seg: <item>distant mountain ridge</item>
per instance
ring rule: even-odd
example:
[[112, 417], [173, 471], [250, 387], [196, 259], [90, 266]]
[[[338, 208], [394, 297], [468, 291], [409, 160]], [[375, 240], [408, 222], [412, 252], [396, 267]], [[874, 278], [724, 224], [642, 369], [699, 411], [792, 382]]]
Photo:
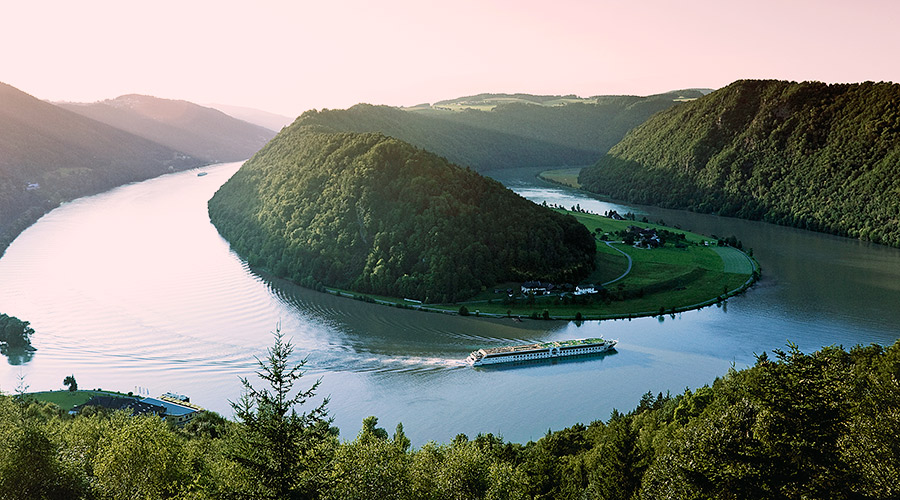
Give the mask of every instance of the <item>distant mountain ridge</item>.
[[90, 103], [58, 103], [63, 108], [169, 147], [210, 163], [245, 160], [250, 157], [276, 134], [272, 130], [237, 119], [219, 110], [201, 106], [187, 101], [164, 99], [131, 93], [114, 99]]
[[37, 99], [11, 86], [0, 83], [0, 256], [15, 236], [49, 210], [66, 200], [103, 191], [125, 183], [144, 179], [177, 170], [199, 166], [204, 161]]
[[277, 132], [286, 126], [290, 125], [295, 119], [287, 116], [247, 107], [219, 104], [208, 104], [207, 106], [221, 111], [233, 117], [268, 129]]
[[632, 131], [594, 166], [582, 171], [579, 182], [587, 189], [629, 201], [761, 220], [887, 244], [900, 247], [900, 85], [893, 83], [827, 84], [816, 82], [742, 80], [694, 101], [660, 113]]
[[[601, 96], [587, 100], [556, 96], [530, 96], [526, 94], [487, 94], [441, 102], [468, 102], [475, 98], [487, 103], [485, 110], [464, 107], [457, 111], [444, 110], [439, 106], [419, 106], [407, 109], [360, 104], [345, 110], [310, 111], [304, 114], [304, 121], [348, 132], [380, 132], [441, 155], [453, 162], [483, 172], [504, 168], [592, 164], [631, 129], [657, 112], [678, 104], [678, 100], [691, 99], [703, 96], [701, 90], [675, 92], [646, 97], [626, 96]], [[547, 103], [554, 99], [561, 100], [557, 105], [534, 105], [538, 101]]]
[[[237, 120], [218, 111], [181, 101], [170, 101], [142, 96], [128, 96], [96, 106], [56, 105], [38, 99], [9, 85], [0, 83], [0, 256], [14, 238], [46, 212], [65, 201], [104, 191], [129, 182], [139, 181], [166, 173], [200, 166], [218, 160], [238, 160], [248, 158], [275, 133]], [[86, 116], [86, 109], [107, 117], [112, 116], [140, 129], [141, 136]], [[154, 141], [154, 134], [167, 145]], [[65, 108], [77, 108], [78, 114]]]
[[[667, 99], [678, 100], [698, 98], [713, 91], [715, 89], [682, 89], [643, 97], [627, 95], [597, 95], [584, 98], [573, 94], [563, 95], [539, 95], [520, 93], [509, 94], [505, 93], [484, 93], [439, 101], [429, 106], [434, 108], [445, 107], [454, 107], [463, 108], [468, 106], [478, 108], [493, 107], [506, 104], [517, 103], [536, 104], [544, 106], [558, 106], [575, 103], [593, 104], [622, 97], [628, 97], [640, 99]], [[413, 107], [420, 109], [428, 105], [420, 105]]]

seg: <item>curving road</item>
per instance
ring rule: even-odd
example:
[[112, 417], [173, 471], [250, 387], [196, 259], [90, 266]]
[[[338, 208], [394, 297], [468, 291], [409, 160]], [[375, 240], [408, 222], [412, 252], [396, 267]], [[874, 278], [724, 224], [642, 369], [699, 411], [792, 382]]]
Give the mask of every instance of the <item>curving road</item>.
[[631, 256], [625, 252], [619, 249], [612, 246], [612, 242], [608, 241], [605, 241], [606, 245], [612, 249], [620, 253], [626, 257], [628, 262], [628, 266], [623, 274], [612, 280], [601, 284], [602, 286], [606, 286], [610, 284], [614, 283], [622, 279], [627, 276], [630, 272], [632, 268], [633, 262]]

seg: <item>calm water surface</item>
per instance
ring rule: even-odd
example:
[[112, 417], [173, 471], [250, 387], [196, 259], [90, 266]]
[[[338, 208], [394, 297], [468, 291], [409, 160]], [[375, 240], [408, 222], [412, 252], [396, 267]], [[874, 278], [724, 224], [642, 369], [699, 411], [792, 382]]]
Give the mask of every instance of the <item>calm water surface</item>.
[[[492, 432], [519, 443], [540, 437], [547, 431], [607, 417], [613, 408], [629, 410], [646, 391], [676, 393], [711, 382], [733, 365], [740, 368], [753, 363], [755, 354], [794, 342], [806, 351], [833, 344], [891, 343], [899, 336], [895, 318], [900, 302], [900, 250], [764, 224], [681, 212], [604, 203], [577, 192], [546, 185], [519, 171], [502, 180], [527, 198], [602, 212], [611, 208], [634, 212], [707, 234], [736, 235], [761, 263], [765, 277], [745, 295], [729, 300], [727, 305], [656, 319], [583, 323], [488, 320], [398, 310], [312, 292], [248, 269], [209, 223], [205, 203], [240, 164], [225, 164], [203, 169], [209, 174], [199, 178], [196, 171], [172, 174], [66, 204], [46, 216], [16, 239], [0, 262], [0, 311], [31, 321], [35, 329], [33, 357], [0, 362], [0, 391], [14, 391], [22, 378], [31, 390], [59, 389], [65, 376], [74, 373], [81, 388], [186, 393], [198, 404], [230, 416], [229, 401], [240, 397], [240, 376], [253, 375], [255, 356], [263, 357], [277, 323], [293, 339], [298, 357], [308, 356], [308, 383], [321, 376], [320, 395], [331, 395], [330, 409], [345, 439], [354, 437], [364, 417], [375, 414], [389, 431], [400, 421], [416, 445], [431, 440], [446, 442], [459, 433]], [[601, 358], [500, 369], [471, 369], [460, 361], [474, 348], [513, 342], [600, 336], [620, 339], [618, 352]]]

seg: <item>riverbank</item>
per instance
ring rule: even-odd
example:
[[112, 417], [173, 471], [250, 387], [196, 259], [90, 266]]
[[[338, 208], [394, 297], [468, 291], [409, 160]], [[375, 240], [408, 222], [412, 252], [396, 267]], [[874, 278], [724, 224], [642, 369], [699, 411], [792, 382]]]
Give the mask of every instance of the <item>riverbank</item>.
[[198, 162], [181, 166], [173, 167], [169, 170], [138, 175], [108, 182], [104, 180], [94, 180], [85, 186], [74, 187], [68, 186], [55, 186], [51, 183], [41, 182], [42, 190], [29, 193], [21, 200], [7, 199], [0, 200], [0, 207], [6, 205], [15, 207], [0, 217], [0, 259], [4, 255], [7, 249], [18, 236], [48, 213], [62, 205], [81, 198], [97, 195], [133, 182], [138, 182], [173, 173], [207, 167], [213, 164], [208, 162]]
[[[760, 267], [753, 257], [739, 249], [725, 244], [725, 239], [715, 236], [707, 236], [667, 226], [663, 222], [635, 221], [632, 213], [628, 219], [617, 220], [602, 215], [557, 208], [559, 212], [571, 214], [597, 237], [596, 270], [586, 279], [581, 291], [576, 292], [573, 288], [556, 286], [550, 290], [537, 293], [522, 293], [520, 283], [501, 283], [468, 300], [445, 304], [424, 304], [416, 300], [362, 293], [325, 286], [323, 291], [340, 296], [388, 306], [430, 312], [480, 317], [568, 321], [623, 319], [667, 315], [716, 305], [747, 290], [760, 277]], [[662, 245], [649, 243], [645, 246], [623, 241], [641, 233], [662, 239]]]

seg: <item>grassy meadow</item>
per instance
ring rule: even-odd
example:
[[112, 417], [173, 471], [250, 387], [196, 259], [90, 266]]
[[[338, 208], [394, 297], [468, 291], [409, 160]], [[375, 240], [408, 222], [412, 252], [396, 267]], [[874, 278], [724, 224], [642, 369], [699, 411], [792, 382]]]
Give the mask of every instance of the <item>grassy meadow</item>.
[[[597, 268], [586, 281], [599, 286], [605, 282], [606, 292], [590, 297], [561, 297], [558, 293], [530, 298], [518, 296], [512, 299], [489, 290], [464, 303], [471, 314], [494, 314], [524, 317], [543, 317], [545, 309], [553, 319], [574, 319], [579, 312], [583, 319], [603, 319], [666, 314], [713, 304], [720, 299], [741, 291], [751, 278], [755, 265], [743, 252], [734, 248], [716, 246], [716, 240], [702, 235], [646, 222], [618, 221], [594, 214], [569, 212], [597, 236]], [[679, 249], [671, 239], [662, 248], [646, 249], [624, 244], [616, 233], [632, 225], [684, 234], [685, 238]], [[617, 280], [628, 268], [628, 260], [621, 252], [631, 257], [632, 267], [625, 276]], [[600, 239], [605, 234], [610, 244]]]

